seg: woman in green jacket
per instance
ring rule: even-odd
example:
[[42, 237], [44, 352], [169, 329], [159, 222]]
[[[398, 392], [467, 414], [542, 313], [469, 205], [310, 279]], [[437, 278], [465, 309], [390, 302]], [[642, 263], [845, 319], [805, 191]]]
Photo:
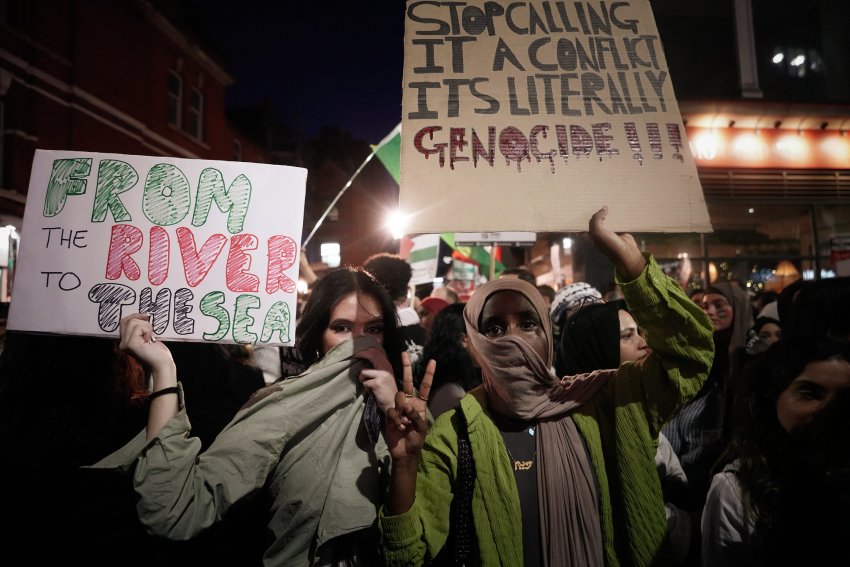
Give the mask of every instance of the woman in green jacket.
[[597, 247], [616, 264], [619, 285], [639, 325], [644, 328], [653, 353], [639, 362], [622, 364], [621, 368], [558, 380], [551, 368], [553, 346], [548, 311], [535, 287], [518, 280], [496, 280], [477, 289], [464, 312], [472, 352], [482, 367], [485, 385], [467, 394], [458, 410], [442, 415], [429, 432], [425, 418], [403, 394], [396, 394], [396, 407], [388, 411], [387, 441], [393, 461], [389, 501], [381, 512], [382, 551], [387, 564], [419, 564], [447, 559], [485, 565], [648, 565], [664, 562], [665, 515], [654, 460], [657, 436], [663, 423], [700, 390], [714, 356], [710, 320], [650, 258], [647, 262], [630, 235], [619, 236], [604, 227], [605, 207], [590, 220], [590, 234]]

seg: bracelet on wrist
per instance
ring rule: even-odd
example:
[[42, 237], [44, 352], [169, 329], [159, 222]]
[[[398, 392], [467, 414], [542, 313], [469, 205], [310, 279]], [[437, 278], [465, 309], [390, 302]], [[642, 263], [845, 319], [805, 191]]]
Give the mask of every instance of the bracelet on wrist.
[[155, 398], [163, 395], [170, 394], [176, 394], [180, 391], [178, 386], [173, 386], [171, 387], [167, 387], [153, 392], [149, 394], [146, 400], [148, 404]]

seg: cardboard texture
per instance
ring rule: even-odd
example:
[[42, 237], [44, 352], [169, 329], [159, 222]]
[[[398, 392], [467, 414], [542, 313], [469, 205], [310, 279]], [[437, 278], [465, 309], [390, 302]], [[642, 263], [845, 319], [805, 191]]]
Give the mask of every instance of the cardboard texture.
[[305, 169], [261, 164], [81, 152], [37, 150], [34, 158], [8, 322], [8, 329], [66, 334], [117, 336], [120, 318], [135, 312], [150, 313], [155, 335], [168, 340], [272, 344], [294, 343], [298, 272], [306, 177]]
[[589, 217], [605, 204], [610, 207], [607, 225], [617, 231], [666, 232], [708, 232], [712, 229], [649, 2], [570, 1], [482, 2], [429, 2], [409, 0], [406, 11], [400, 194], [400, 209], [409, 216], [409, 233], [524, 231], [586, 231]]

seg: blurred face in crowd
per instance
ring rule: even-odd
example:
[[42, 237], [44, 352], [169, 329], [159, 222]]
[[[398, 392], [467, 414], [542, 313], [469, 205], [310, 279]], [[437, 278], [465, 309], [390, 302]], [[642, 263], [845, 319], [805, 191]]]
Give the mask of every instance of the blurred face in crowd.
[[850, 363], [840, 358], [833, 358], [823, 361], [815, 361], [808, 364], [800, 375], [792, 381], [780, 395], [777, 401], [777, 418], [782, 427], [790, 433], [797, 427], [808, 423], [818, 411], [831, 401], [840, 390], [850, 388]]
[[703, 297], [701, 301], [702, 308], [712, 321], [714, 323], [716, 331], [723, 331], [727, 329], [732, 325], [734, 313], [732, 306], [723, 294], [707, 292]]
[[324, 352], [326, 353], [334, 346], [346, 340], [366, 334], [370, 335], [383, 345], [384, 323], [379, 301], [370, 295], [354, 293], [350, 293], [338, 301], [332, 309], [329, 324], [323, 335]]
[[530, 301], [523, 294], [513, 291], [500, 291], [488, 298], [483, 309], [479, 326], [479, 331], [489, 338], [497, 338], [508, 335], [513, 335], [522, 339], [546, 362], [548, 355], [548, 346], [545, 332], [539, 317]]
[[618, 310], [620, 326], [620, 363], [639, 360], [645, 357], [651, 352], [634, 319], [631, 314], [624, 310]]
[[781, 328], [777, 325], [773, 323], [765, 323], [759, 331], [758, 335], [761, 340], [768, 345], [771, 345], [781, 339]]

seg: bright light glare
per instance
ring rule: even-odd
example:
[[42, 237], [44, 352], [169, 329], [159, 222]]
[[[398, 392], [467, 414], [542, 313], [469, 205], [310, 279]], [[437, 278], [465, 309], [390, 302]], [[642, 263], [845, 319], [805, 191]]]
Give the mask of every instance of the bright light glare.
[[806, 60], [805, 56], [803, 55], [797, 55], [797, 56], [793, 58], [790, 62], [790, 66], [798, 67], [804, 64]]
[[753, 214], [755, 211], [755, 209], [751, 207], [751, 208], [748, 209], [748, 213], [751, 214]]
[[386, 226], [390, 231], [394, 239], [400, 239], [404, 236], [407, 223], [407, 216], [397, 211], [390, 214], [387, 219]]
[[809, 148], [805, 140], [797, 135], [789, 134], [781, 137], [776, 143], [776, 149], [782, 158], [795, 161], [804, 161], [808, 158]]
[[760, 137], [753, 133], [748, 133], [737, 136], [733, 145], [733, 150], [738, 158], [750, 161], [756, 161], [764, 159], [767, 153], [767, 149]]
[[566, 238], [563, 238], [562, 247], [565, 251], [570, 251], [572, 246], [572, 238], [568, 237], [564, 237]]
[[774, 64], [778, 64], [782, 62], [784, 59], [784, 55], [782, 52], [778, 52], [773, 56], [772, 61]]
[[846, 164], [850, 163], [850, 142], [845, 138], [838, 136], [832, 136], [823, 141], [820, 145], [821, 151], [832, 160]]
[[298, 293], [302, 295], [307, 293], [309, 289], [309, 286], [305, 279], [299, 279], [296, 285], [297, 291]]
[[340, 244], [335, 242], [330, 242], [320, 244], [320, 253], [323, 263], [327, 264], [331, 269], [339, 266], [341, 262], [341, 253]]
[[718, 135], [714, 132], [701, 132], [697, 134], [693, 140], [693, 152], [698, 159], [707, 160], [712, 160], [717, 157], [719, 149], [720, 141]]

